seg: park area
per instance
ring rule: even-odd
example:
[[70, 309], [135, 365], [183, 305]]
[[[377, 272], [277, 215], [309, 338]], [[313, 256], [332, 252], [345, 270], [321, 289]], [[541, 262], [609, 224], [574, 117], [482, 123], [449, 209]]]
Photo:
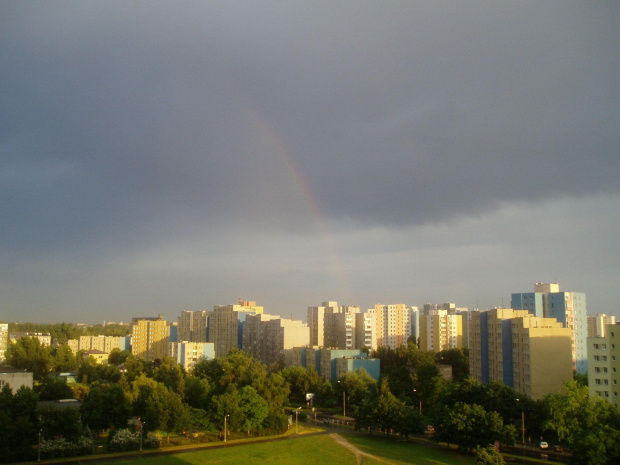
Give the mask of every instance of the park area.
[[259, 464], [266, 463], [270, 465], [313, 465], [320, 463], [350, 465], [405, 464], [428, 465], [474, 465], [475, 461], [473, 456], [454, 449], [450, 449], [427, 442], [410, 442], [398, 441], [380, 436], [342, 432], [327, 434], [313, 434], [312, 428], [304, 429], [303, 433], [296, 437], [291, 434], [284, 438], [259, 443], [242, 441], [232, 441], [223, 447], [206, 447], [193, 451], [175, 451], [168, 450], [161, 454], [162, 450], [133, 454], [124, 458], [98, 459], [97, 464], [126, 465], [140, 463], [159, 465], [196, 465], [200, 464], [221, 465]]

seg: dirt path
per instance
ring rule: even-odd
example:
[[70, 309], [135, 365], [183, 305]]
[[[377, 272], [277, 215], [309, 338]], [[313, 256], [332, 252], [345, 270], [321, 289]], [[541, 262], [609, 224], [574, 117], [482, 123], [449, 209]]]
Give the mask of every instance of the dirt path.
[[384, 463], [391, 463], [377, 456], [368, 453], [361, 450], [352, 444], [339, 434], [337, 433], [333, 433], [329, 435], [338, 442], [338, 443], [352, 451], [355, 455], [357, 460], [357, 465], [363, 465], [363, 457], [365, 456]]

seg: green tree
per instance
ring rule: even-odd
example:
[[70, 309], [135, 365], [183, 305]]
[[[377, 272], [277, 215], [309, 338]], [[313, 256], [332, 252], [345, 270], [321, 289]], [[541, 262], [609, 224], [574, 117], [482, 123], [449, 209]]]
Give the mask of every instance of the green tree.
[[556, 432], [560, 440], [568, 445], [572, 452], [570, 462], [574, 464], [593, 465], [605, 464], [611, 461], [620, 461], [620, 415], [610, 403], [602, 399], [589, 397], [589, 388], [575, 381], [570, 381], [566, 386], [566, 395], [549, 395], [545, 399], [550, 415], [546, 425], [550, 429]]
[[171, 357], [165, 356], [162, 360], [161, 364], [157, 367], [154, 370], [153, 378], [157, 381], [163, 383], [169, 390], [183, 396], [184, 391], [184, 381], [185, 373], [181, 366]]
[[439, 363], [451, 365], [453, 380], [457, 381], [461, 381], [469, 377], [469, 352], [467, 348], [452, 348], [454, 349], [442, 350], [437, 355], [437, 362]]
[[22, 386], [14, 394], [9, 385], [5, 384], [0, 392], [0, 460], [10, 462], [33, 458], [32, 445], [36, 444], [38, 432], [40, 427], [37, 412], [38, 396], [32, 389]]
[[151, 429], [155, 429], [165, 431], [169, 437], [170, 432], [181, 432], [186, 430], [191, 420], [187, 406], [182, 401], [180, 395], [170, 390], [162, 383], [156, 383], [145, 403], [145, 410], [143, 419]]
[[210, 399], [210, 385], [208, 380], [204, 378], [200, 378], [192, 376], [187, 376], [184, 381], [184, 400], [190, 407], [207, 410]]
[[60, 345], [52, 350], [52, 356], [53, 370], [57, 372], [61, 372], [74, 371], [78, 369], [79, 363], [78, 359], [71, 349], [68, 345]]
[[243, 415], [243, 429], [250, 435], [251, 431], [254, 430], [262, 429], [263, 423], [267, 417], [269, 412], [269, 408], [266, 401], [260, 396], [258, 394], [255, 389], [250, 386], [244, 386], [239, 393], [239, 402]]
[[373, 416], [377, 421], [380, 428], [385, 432], [388, 438], [392, 429], [397, 429], [400, 424], [399, 420], [400, 420], [401, 413], [405, 406], [403, 402], [399, 401], [390, 391], [386, 377], [381, 381], [381, 386], [379, 394], [375, 402], [375, 412]]
[[50, 400], [69, 399], [73, 398], [73, 391], [70, 386], [68, 386], [65, 380], [53, 377], [49, 377], [40, 387], [39, 392], [39, 396], [41, 400]]
[[506, 465], [502, 455], [492, 446], [482, 447], [478, 446], [475, 451], [475, 461], [476, 465]]
[[80, 409], [82, 417], [82, 422], [86, 425], [95, 430], [101, 430], [113, 427], [122, 428], [126, 427], [129, 419], [132, 413], [131, 404], [124, 391], [120, 385], [116, 384], [105, 385], [93, 384], [88, 394], [84, 399]]
[[338, 400], [341, 405], [343, 401], [343, 393], [346, 395], [348, 408], [352, 413], [356, 407], [362, 404], [363, 400], [370, 396], [372, 397], [377, 391], [377, 383], [365, 370], [361, 369], [353, 372], [349, 372], [342, 376], [334, 385], [335, 392]]
[[451, 410], [445, 406], [435, 419], [435, 440], [455, 444], [464, 449], [471, 450], [478, 446], [486, 446], [502, 439], [504, 432], [503, 422], [500, 416], [497, 412], [486, 412], [482, 406], [475, 404], [468, 404], [458, 403]]
[[81, 437], [83, 432], [79, 409], [71, 408], [66, 408], [60, 409], [53, 406], [45, 406], [38, 409], [41, 420], [42, 436], [47, 439], [52, 439], [55, 437], [61, 436], [72, 442], [77, 442]]
[[424, 425], [423, 420], [418, 408], [412, 407], [414, 406], [402, 405], [396, 415], [394, 427], [395, 431], [401, 435], [407, 440], [411, 434], [422, 434], [424, 431]]
[[118, 366], [125, 363], [126, 359], [131, 355], [131, 352], [127, 350], [122, 350], [118, 348], [113, 348], [108, 358], [108, 362], [109, 364]]
[[37, 338], [29, 337], [19, 338], [15, 343], [9, 343], [5, 355], [5, 363], [15, 368], [32, 372], [34, 381], [37, 383], [43, 382], [51, 371], [53, 366], [50, 347], [42, 345]]

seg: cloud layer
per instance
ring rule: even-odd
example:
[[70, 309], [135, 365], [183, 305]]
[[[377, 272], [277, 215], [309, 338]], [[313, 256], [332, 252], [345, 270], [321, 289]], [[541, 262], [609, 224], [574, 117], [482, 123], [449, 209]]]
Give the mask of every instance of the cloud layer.
[[460, 300], [462, 306], [507, 304], [510, 292], [529, 290], [534, 281], [558, 279], [583, 291], [606, 312], [615, 300], [600, 283], [618, 278], [618, 267], [608, 259], [618, 250], [616, 202], [620, 193], [620, 55], [620, 8], [613, 4], [517, 3], [474, 2], [466, 4], [381, 2], [265, 2], [183, 3], [59, 2], [50, 5], [7, 2], [0, 6], [0, 100], [0, 279], [0, 319], [128, 319], [133, 314], [165, 312], [171, 318], [184, 308], [206, 308], [242, 297], [270, 303], [274, 312], [302, 314], [305, 307], [329, 298], [366, 306], [378, 301], [403, 301], [414, 305], [430, 300]]

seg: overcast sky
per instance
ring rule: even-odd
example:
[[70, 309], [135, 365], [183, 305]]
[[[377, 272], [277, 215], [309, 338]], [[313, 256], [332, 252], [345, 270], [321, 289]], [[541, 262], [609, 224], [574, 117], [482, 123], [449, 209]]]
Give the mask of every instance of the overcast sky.
[[328, 300], [369, 309], [376, 303], [454, 303], [463, 308], [509, 306], [511, 292], [531, 292], [535, 282], [559, 281], [562, 290], [586, 292], [589, 312], [620, 315], [620, 15], [619, 2], [281, 1], [218, 2], [8, 1], [0, 2], [0, 320], [44, 322], [128, 321], [132, 317], [159, 314], [175, 321], [181, 311], [207, 309], [243, 298], [264, 306], [266, 312], [305, 319], [306, 308]]

